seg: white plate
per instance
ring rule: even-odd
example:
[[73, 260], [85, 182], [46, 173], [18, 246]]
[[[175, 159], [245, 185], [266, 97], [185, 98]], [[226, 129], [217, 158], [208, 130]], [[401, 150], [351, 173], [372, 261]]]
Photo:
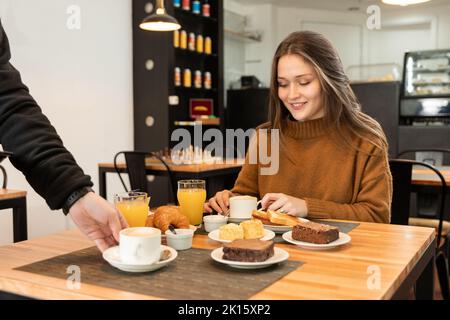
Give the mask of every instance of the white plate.
[[150, 264], [127, 264], [122, 262], [120, 258], [119, 246], [115, 246], [110, 248], [103, 252], [103, 257], [108, 263], [117, 268], [123, 271], [130, 272], [148, 272], [156, 270], [161, 268], [165, 266], [177, 258], [177, 251], [170, 247], [161, 244], [161, 251], [166, 250], [170, 250], [170, 256], [168, 259]]
[[274, 247], [274, 255], [267, 260], [262, 262], [244, 262], [227, 260], [223, 259], [223, 246], [212, 251], [211, 254], [212, 259], [220, 263], [226, 264], [230, 266], [235, 268], [246, 269], [255, 269], [268, 267], [274, 264], [279, 263], [288, 259], [289, 257], [289, 253], [281, 248]]
[[[213, 240], [218, 241], [224, 243], [228, 243], [232, 241], [230, 240], [224, 240], [219, 238], [219, 228], [208, 233], [208, 237]], [[265, 235], [259, 240], [263, 240], [265, 241], [273, 239], [275, 237], [275, 233], [273, 231], [264, 229]]]
[[[281, 225], [269, 225], [265, 224], [263, 225], [265, 229], [271, 230], [278, 234], [287, 232], [292, 230], [293, 226]], [[307, 222], [310, 220], [302, 218], [298, 218], [299, 222]]]
[[284, 233], [282, 236], [283, 239], [288, 242], [299, 246], [305, 249], [321, 250], [325, 250], [334, 248], [348, 243], [351, 241], [351, 237], [347, 234], [345, 233], [339, 232], [339, 238], [336, 240], [327, 244], [317, 244], [301, 241], [294, 240], [292, 237], [292, 231], [291, 231]]

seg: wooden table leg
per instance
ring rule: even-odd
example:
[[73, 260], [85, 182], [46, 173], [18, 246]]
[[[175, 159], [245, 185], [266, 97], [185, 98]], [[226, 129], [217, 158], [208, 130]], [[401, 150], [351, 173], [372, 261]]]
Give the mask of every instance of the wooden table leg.
[[101, 168], [99, 168], [99, 195], [105, 199], [107, 199], [106, 188], [106, 171]]
[[422, 273], [417, 280], [416, 285], [416, 300], [433, 300], [434, 294], [434, 267], [435, 261], [434, 257], [428, 263]]
[[22, 197], [14, 200], [14, 206], [12, 207], [13, 211], [13, 222], [14, 238], [14, 242], [24, 241], [28, 239], [27, 232], [27, 214], [26, 197]]

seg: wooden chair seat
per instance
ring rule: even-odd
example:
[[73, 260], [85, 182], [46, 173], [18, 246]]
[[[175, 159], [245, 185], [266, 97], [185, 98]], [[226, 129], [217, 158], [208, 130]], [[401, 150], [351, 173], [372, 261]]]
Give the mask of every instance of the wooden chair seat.
[[[438, 229], [439, 221], [438, 219], [417, 218], [409, 218], [409, 225], [416, 226], [433, 228]], [[442, 237], [443, 237], [447, 236], [450, 232], [450, 222], [444, 220], [442, 226]]]
[[19, 198], [26, 197], [27, 193], [28, 192], [20, 190], [4, 189], [0, 189], [0, 200], [15, 199]]

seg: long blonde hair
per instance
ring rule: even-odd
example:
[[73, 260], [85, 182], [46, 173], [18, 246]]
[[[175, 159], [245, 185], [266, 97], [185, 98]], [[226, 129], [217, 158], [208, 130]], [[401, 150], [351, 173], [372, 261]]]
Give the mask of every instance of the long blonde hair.
[[325, 111], [325, 120], [327, 124], [336, 128], [339, 135], [347, 144], [353, 147], [351, 140], [344, 128], [348, 128], [350, 132], [361, 138], [369, 141], [377, 147], [383, 150], [387, 150], [387, 142], [383, 131], [376, 121], [361, 111], [361, 106], [350, 86], [349, 80], [344, 71], [342, 63], [337, 52], [330, 42], [321, 34], [310, 31], [293, 32], [279, 44], [273, 59], [269, 101], [269, 119], [271, 128], [283, 131], [282, 121], [288, 118], [290, 113], [278, 96], [278, 62], [283, 55], [294, 54], [301, 56], [313, 66], [320, 80]]

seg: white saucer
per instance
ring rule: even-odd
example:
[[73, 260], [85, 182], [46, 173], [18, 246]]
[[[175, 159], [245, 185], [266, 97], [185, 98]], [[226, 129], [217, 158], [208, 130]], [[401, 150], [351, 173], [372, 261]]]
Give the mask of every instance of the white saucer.
[[247, 220], [251, 220], [252, 218], [253, 217], [245, 218], [234, 218], [228, 217], [228, 223], [240, 223]]
[[103, 257], [108, 263], [117, 268], [123, 271], [130, 272], [148, 272], [156, 270], [161, 268], [165, 266], [174, 260], [175, 260], [178, 254], [176, 250], [170, 247], [161, 244], [161, 251], [167, 250], [170, 251], [170, 255], [168, 259], [150, 264], [127, 264], [123, 263], [120, 259], [119, 246], [115, 246], [110, 248], [103, 252]]
[[235, 268], [246, 269], [256, 269], [268, 267], [274, 264], [279, 263], [288, 259], [289, 257], [289, 253], [281, 248], [274, 247], [274, 255], [267, 260], [262, 262], [244, 262], [227, 260], [223, 259], [223, 246], [212, 251], [211, 254], [212, 259], [220, 263], [226, 264], [230, 266]]
[[345, 233], [339, 232], [339, 238], [336, 240], [327, 244], [318, 244], [301, 241], [294, 240], [292, 237], [292, 231], [291, 231], [284, 233], [282, 236], [283, 239], [288, 242], [296, 245], [301, 247], [305, 249], [320, 250], [325, 250], [330, 249], [347, 244], [351, 241], [351, 237], [347, 234]]
[[[219, 238], [219, 228], [208, 233], [208, 237], [213, 240], [218, 241], [224, 243], [228, 243], [232, 241], [230, 240], [224, 240]], [[265, 235], [259, 240], [263, 240], [265, 241], [273, 239], [275, 237], [275, 233], [274, 232], [270, 230], [264, 229]]]

